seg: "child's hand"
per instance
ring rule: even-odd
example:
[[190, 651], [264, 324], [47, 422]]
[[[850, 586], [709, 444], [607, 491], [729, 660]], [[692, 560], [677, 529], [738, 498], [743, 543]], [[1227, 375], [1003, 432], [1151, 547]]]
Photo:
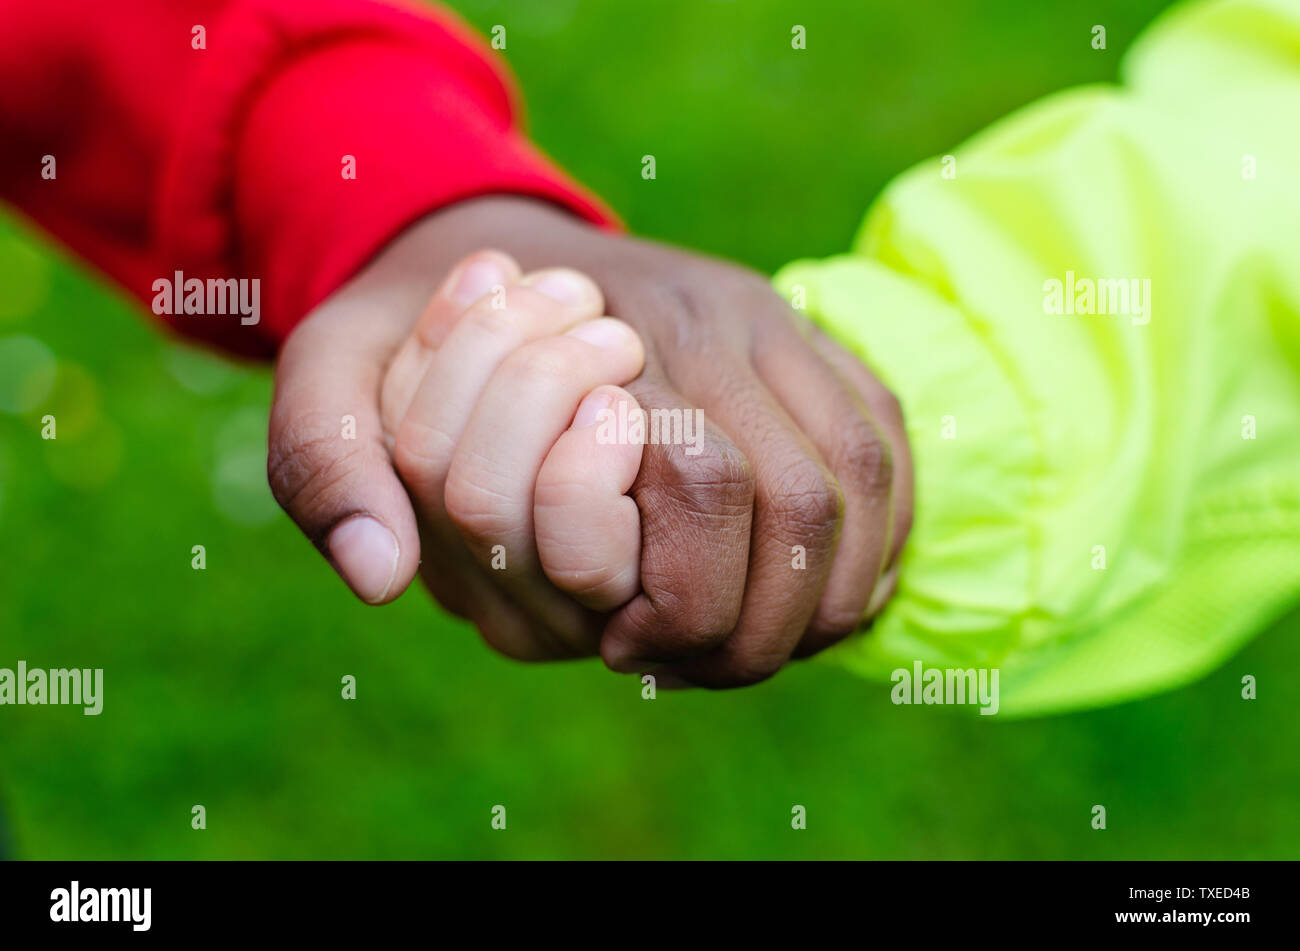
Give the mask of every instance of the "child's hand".
[[[604, 411], [622, 404], [625, 414], [638, 410], [634, 398], [618, 386], [639, 375], [645, 355], [639, 337], [625, 323], [602, 316], [603, 300], [594, 283], [576, 272], [556, 268], [521, 276], [516, 264], [504, 254], [483, 252], [462, 260], [437, 292], [392, 361], [381, 389], [381, 416], [398, 472], [413, 496], [442, 504], [444, 511], [422, 511], [429, 526], [448, 518], [459, 532], [439, 534], [424, 545], [422, 573], [439, 598], [474, 619], [482, 615], [481, 603], [499, 601], [502, 593], [524, 605], [530, 616], [571, 621], [576, 613], [563, 594], [596, 611], [609, 611], [629, 601], [637, 591], [641, 525], [635, 502], [626, 495], [641, 465], [641, 443], [598, 441]], [[596, 629], [584, 621], [580, 640], [571, 640], [572, 624], [530, 625], [521, 617], [482, 626], [485, 637], [500, 651], [525, 660], [594, 653]]]

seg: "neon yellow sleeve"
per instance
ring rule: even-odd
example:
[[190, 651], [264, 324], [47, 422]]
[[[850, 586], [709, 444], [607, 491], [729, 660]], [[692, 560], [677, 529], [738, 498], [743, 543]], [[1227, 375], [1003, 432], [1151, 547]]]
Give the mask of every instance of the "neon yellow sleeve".
[[1183, 684], [1211, 669], [1300, 598], [1300, 0], [1230, 0], [1177, 6], [1145, 33], [1125, 59], [1122, 85], [1072, 89], [1021, 110], [953, 152], [903, 174], [872, 208], [851, 254], [791, 264], [776, 277], [778, 287], [877, 371], [903, 402], [916, 461], [916, 517], [897, 596], [873, 629], [827, 655], [872, 678], [912, 665], [1000, 668], [1002, 713], [1030, 714], [1108, 703]]

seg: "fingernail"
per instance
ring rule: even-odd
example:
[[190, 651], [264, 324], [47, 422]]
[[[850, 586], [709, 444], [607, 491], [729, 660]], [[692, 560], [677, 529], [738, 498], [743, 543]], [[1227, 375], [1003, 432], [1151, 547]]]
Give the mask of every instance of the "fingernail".
[[370, 604], [380, 601], [387, 595], [395, 577], [399, 555], [397, 540], [389, 529], [373, 518], [364, 516], [349, 519], [335, 528], [329, 537], [328, 546], [329, 553], [341, 575], [358, 597]]
[[595, 292], [591, 281], [576, 271], [564, 269], [553, 269], [530, 275], [520, 282], [559, 302], [569, 304], [579, 304], [591, 299]]
[[569, 335], [579, 338], [598, 347], [612, 349], [627, 346], [634, 333], [627, 325], [613, 318], [602, 318], [581, 324], [569, 331]]
[[610, 409], [613, 402], [613, 395], [607, 391], [594, 391], [583, 399], [576, 412], [571, 429], [582, 429], [595, 424], [599, 419], [602, 413]]
[[510, 276], [502, 263], [494, 257], [484, 256], [475, 259], [460, 267], [454, 276], [450, 296], [454, 303], [466, 307], [491, 292], [495, 287], [507, 285]]

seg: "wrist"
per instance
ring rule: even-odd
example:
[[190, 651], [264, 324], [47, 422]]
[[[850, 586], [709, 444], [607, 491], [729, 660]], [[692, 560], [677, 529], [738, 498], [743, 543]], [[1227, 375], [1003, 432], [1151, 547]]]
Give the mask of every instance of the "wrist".
[[594, 224], [563, 207], [531, 196], [504, 194], [494, 194], [464, 200], [442, 208], [422, 218], [405, 231], [392, 246], [396, 252], [399, 241], [406, 247], [406, 251], [420, 256], [427, 263], [431, 254], [438, 268], [445, 270], [466, 255], [485, 248], [493, 248], [511, 254], [525, 271], [556, 264], [573, 265], [574, 257], [611, 236], [611, 232]]
[[476, 251], [491, 247], [511, 255], [527, 270], [553, 263], [568, 263], [581, 253], [578, 247], [609, 239], [608, 233], [558, 206], [527, 196], [489, 195], [457, 202], [423, 216], [387, 244], [351, 279], [310, 312], [298, 327], [359, 319], [392, 323], [394, 335], [405, 334], [413, 325], [435, 291], [457, 261]]
[[525, 271], [551, 264], [572, 264], [582, 253], [581, 248], [608, 237], [608, 233], [556, 205], [526, 196], [490, 195], [461, 201], [434, 211], [409, 226], [379, 252], [341, 293], [372, 295], [381, 291], [401, 310], [420, 310], [456, 262], [474, 252], [489, 248], [505, 252], [514, 258]]

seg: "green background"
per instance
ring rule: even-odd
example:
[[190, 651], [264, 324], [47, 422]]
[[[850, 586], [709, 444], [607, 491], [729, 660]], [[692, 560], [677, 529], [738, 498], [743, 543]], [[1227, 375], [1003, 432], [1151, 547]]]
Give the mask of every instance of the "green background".
[[[269, 371], [227, 363], [165, 338], [119, 295], [10, 217], [0, 230], [0, 665], [105, 667], [105, 713], [89, 718], [73, 707], [0, 707], [0, 799], [13, 853], [21, 857], [1295, 857], [1300, 839], [1296, 615], [1197, 685], [1170, 695], [1083, 714], [1020, 723], [889, 703], [887, 689], [819, 663], [797, 664], [763, 686], [725, 693], [664, 693], [646, 702], [635, 679], [608, 674], [597, 662], [525, 667], [492, 655], [466, 626], [443, 617], [418, 586], [388, 609], [360, 606], [271, 501], [264, 474]], [[635, 230], [773, 269], [791, 259], [845, 250], [869, 201], [892, 176], [1035, 98], [1073, 83], [1114, 80], [1120, 53], [1163, 5], [1157, 0], [1109, 0], [1071, 5], [1006, 2], [618, 2], [460, 0], [454, 4], [481, 31], [505, 25], [508, 59], [526, 89], [533, 135], [562, 163], [609, 200]], [[58, 440], [39, 439], [42, 414], [57, 415]], [[1259, 700], [1240, 699], [1242, 675], [1259, 678]], [[1107, 26], [1108, 50], [1091, 50], [1091, 25]], [[207, 546], [207, 571], [190, 570], [194, 544]], [[493, 805], [508, 807], [507, 830], [489, 828]], [[340, 699], [342, 675], [358, 678], [357, 700]], [[791, 50], [792, 24], [807, 27], [807, 50]], [[192, 805], [207, 807], [207, 830], [190, 829]], [[641, 179], [642, 155], [656, 155], [658, 179]], [[790, 829], [793, 805], [807, 807], [807, 830]], [[1091, 830], [1093, 805], [1107, 807], [1108, 829]]]

